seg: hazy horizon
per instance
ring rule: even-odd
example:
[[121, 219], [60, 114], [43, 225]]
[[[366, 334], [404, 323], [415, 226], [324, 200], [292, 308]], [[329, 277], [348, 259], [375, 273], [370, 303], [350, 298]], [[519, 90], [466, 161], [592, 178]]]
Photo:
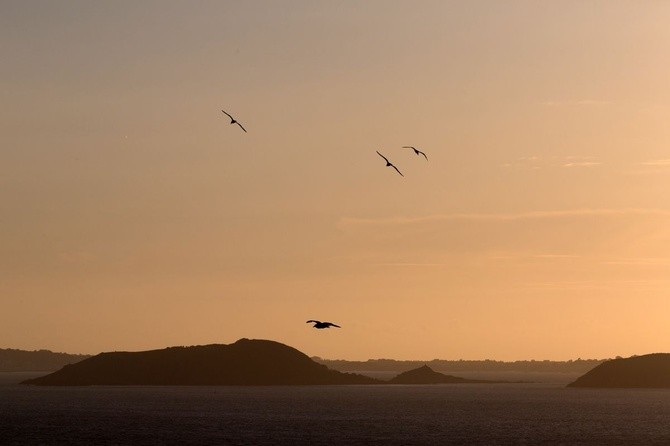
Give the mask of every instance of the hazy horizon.
[[[613, 359], [616, 357], [606, 358], [584, 358], [578, 357], [561, 360], [557, 360], [541, 358], [521, 358], [505, 360], [497, 360], [489, 358], [442, 358], [438, 357], [430, 358], [391, 358], [371, 356], [363, 359], [352, 359], [341, 357], [323, 357], [317, 354], [312, 354], [302, 351], [310, 357], [328, 361], [362, 362], [371, 361], [383, 361], [416, 362], [445, 361], [451, 362], [466, 361], [497, 361], [504, 362], [533, 361], [540, 362], [544, 361], [559, 362], [577, 361], [578, 360], [588, 361]], [[18, 350], [24, 352], [31, 352], [48, 351], [55, 354], [94, 356], [98, 354], [113, 351], [122, 352], [120, 351], [135, 352], [157, 350], [175, 347], [192, 347], [202, 345], [222, 344], [226, 345], [237, 341], [232, 341], [229, 343], [216, 343], [185, 345], [174, 345], [138, 350], [128, 350], [118, 349], [96, 352], [79, 352], [57, 351], [46, 349], [17, 349], [13, 347], [0, 346], [0, 350]], [[634, 356], [639, 356], [652, 353], [651, 351], [646, 353], [631, 355]], [[264, 339], [279, 342], [273, 339]], [[296, 347], [286, 344], [284, 344], [294, 348]]]
[[[413, 358], [524, 360], [625, 357], [669, 350], [670, 278], [670, 88], [670, 3], [486, 1], [242, 2], [133, 1], [73, 2], [4, 2], [0, 4], [0, 54], [5, 62], [0, 78], [0, 292], [0, 347], [80, 353], [233, 342], [242, 337], [277, 340], [313, 356], [331, 359]], [[314, 330], [305, 320], [333, 321], [342, 329]], [[406, 176], [385, 167], [376, 150], [388, 157]], [[230, 125], [221, 108], [235, 116], [249, 133]], [[428, 161], [401, 146], [416, 146], [427, 153]]]

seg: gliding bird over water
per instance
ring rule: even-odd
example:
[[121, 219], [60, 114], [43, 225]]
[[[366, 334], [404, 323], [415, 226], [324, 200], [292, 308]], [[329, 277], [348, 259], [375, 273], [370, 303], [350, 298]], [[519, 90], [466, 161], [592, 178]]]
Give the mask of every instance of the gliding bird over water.
[[221, 110], [222, 112], [228, 116], [231, 120], [230, 124], [237, 124], [245, 133], [247, 132], [245, 128], [228, 113], [223, 110]]
[[428, 159], [425, 153], [412, 146], [403, 146], [403, 148], [408, 148], [413, 149], [416, 155], [420, 155], [419, 154], [423, 155], [426, 159], [426, 160]]
[[323, 329], [333, 327], [341, 328], [340, 326], [330, 322], [322, 322], [315, 320], [309, 320], [305, 323], [314, 323], [313, 329], [314, 328], [319, 329]]
[[400, 175], [404, 177], [404, 175], [400, 172], [396, 166], [392, 164], [389, 160], [380, 153], [377, 150], [376, 153], [386, 161], [386, 166], [389, 167], [389, 166], [394, 168]]

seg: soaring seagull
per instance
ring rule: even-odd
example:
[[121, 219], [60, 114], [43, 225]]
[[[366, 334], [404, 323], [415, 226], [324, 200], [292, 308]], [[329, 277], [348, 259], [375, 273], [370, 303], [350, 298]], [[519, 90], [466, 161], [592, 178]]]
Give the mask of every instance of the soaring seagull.
[[392, 164], [389, 160], [380, 153], [377, 150], [376, 153], [386, 161], [386, 166], [389, 167], [389, 166], [394, 168], [400, 175], [404, 177], [404, 175], [400, 172], [396, 166]]
[[426, 160], [428, 159], [425, 153], [412, 146], [403, 146], [403, 148], [408, 148], [413, 149], [416, 155], [420, 155], [419, 154], [423, 155], [426, 159]]
[[319, 329], [324, 329], [332, 327], [342, 328], [340, 326], [330, 322], [322, 322], [315, 320], [309, 320], [305, 323], [314, 323], [313, 329], [314, 328]]
[[245, 128], [228, 113], [226, 111], [222, 110], [221, 110], [224, 114], [228, 116], [231, 120], [230, 124], [237, 124], [245, 133], [247, 132]]

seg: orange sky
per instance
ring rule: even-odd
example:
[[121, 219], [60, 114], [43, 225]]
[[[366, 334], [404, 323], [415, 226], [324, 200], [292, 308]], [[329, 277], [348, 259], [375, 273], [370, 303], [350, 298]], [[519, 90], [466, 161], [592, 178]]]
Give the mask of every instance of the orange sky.
[[[584, 1], [440, 2], [418, 2], [205, 2], [3, 2], [0, 6], [0, 204], [0, 347], [91, 353], [234, 341], [241, 337], [275, 339], [311, 354], [329, 358], [470, 359], [542, 359], [599, 358], [668, 351], [670, 302], [670, 3]], [[316, 331], [304, 323], [311, 318], [342, 324], [342, 330]], [[221, 107], [237, 116], [250, 133], [228, 125]], [[374, 150], [382, 152], [404, 172], [404, 179], [386, 167]], [[427, 152], [429, 162], [401, 148], [413, 144]]]

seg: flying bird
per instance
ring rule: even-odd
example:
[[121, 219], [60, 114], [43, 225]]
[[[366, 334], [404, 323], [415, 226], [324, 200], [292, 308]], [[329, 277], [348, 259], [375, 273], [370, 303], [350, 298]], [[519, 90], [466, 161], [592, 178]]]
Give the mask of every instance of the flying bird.
[[342, 328], [340, 326], [330, 322], [322, 322], [315, 320], [309, 320], [305, 323], [314, 323], [313, 329], [314, 328], [319, 329], [324, 329], [332, 327]]
[[389, 160], [380, 153], [377, 150], [376, 153], [386, 161], [386, 166], [389, 167], [389, 166], [394, 168], [400, 175], [404, 177], [404, 175], [400, 172], [396, 166], [392, 164]]
[[426, 154], [423, 152], [412, 146], [403, 146], [403, 148], [408, 148], [413, 149], [416, 155], [422, 154], [420, 155], [423, 155], [426, 159], [426, 160], [428, 159]]
[[222, 110], [221, 110], [224, 114], [228, 116], [231, 120], [230, 124], [236, 124], [246, 133], [247, 133], [246, 129], [236, 120], [228, 113], [226, 111]]

